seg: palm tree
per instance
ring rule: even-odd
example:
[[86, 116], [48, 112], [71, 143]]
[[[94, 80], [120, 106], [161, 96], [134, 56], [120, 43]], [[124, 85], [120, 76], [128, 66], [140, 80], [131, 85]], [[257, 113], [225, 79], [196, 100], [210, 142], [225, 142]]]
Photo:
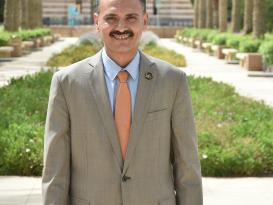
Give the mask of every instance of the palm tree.
[[199, 17], [199, 0], [195, 0], [194, 3], [194, 27], [198, 28], [198, 23], [199, 19], [198, 21]]
[[252, 18], [253, 12], [253, 0], [244, 0], [244, 29], [243, 29], [245, 34], [247, 34], [251, 32], [252, 32], [253, 16]]
[[7, 31], [15, 32], [19, 29], [21, 21], [21, 0], [7, 0], [5, 1], [4, 16], [4, 29]]
[[28, 13], [29, 13], [28, 6], [28, 0], [23, 0], [22, 3], [22, 17], [21, 26], [23, 29], [27, 29], [28, 27], [28, 23], [29, 25], [28, 20], [29, 22]]
[[241, 4], [241, 0], [232, 0], [232, 32], [233, 32], [237, 33], [240, 32], [241, 27], [240, 23], [241, 21], [240, 8]]
[[220, 32], [226, 32], [227, 30], [227, 7], [228, 3], [227, 5], [228, 1], [226, 0], [220, 0], [219, 3], [219, 26]]
[[213, 0], [213, 28], [218, 28], [219, 26], [219, 0]]
[[207, 9], [206, 14], [206, 27], [209, 28], [213, 28], [213, 0], [206, 0], [206, 11]]
[[255, 38], [259, 38], [263, 37], [266, 30], [265, 26], [265, 18], [264, 14], [265, 10], [265, 0], [254, 0], [253, 9], [254, 7], [253, 14], [253, 37]]
[[42, 25], [42, 1], [40, 0], [28, 0], [27, 6], [28, 14], [28, 19], [27, 23], [26, 28], [32, 29], [43, 26]]
[[199, 18], [198, 25], [199, 23], [199, 28], [205, 28], [206, 26], [206, 4], [205, 0], [199, 0]]

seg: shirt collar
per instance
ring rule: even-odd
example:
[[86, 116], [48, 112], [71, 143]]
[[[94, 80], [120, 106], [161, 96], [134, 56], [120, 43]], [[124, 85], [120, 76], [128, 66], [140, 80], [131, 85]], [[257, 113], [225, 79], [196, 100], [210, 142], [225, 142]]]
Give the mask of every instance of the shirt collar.
[[140, 54], [138, 50], [135, 56], [131, 61], [124, 69], [114, 62], [107, 54], [105, 50], [105, 48], [103, 48], [102, 51], [102, 59], [104, 67], [104, 70], [109, 79], [114, 80], [120, 70], [127, 70], [134, 81], [135, 80], [136, 80], [138, 76], [139, 70]]

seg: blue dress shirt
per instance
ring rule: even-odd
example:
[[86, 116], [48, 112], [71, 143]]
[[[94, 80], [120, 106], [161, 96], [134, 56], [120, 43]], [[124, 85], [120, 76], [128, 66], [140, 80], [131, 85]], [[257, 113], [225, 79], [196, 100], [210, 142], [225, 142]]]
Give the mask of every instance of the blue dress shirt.
[[118, 72], [123, 69], [124, 70], [128, 71], [129, 74], [128, 79], [128, 86], [130, 91], [131, 97], [131, 115], [133, 118], [133, 114], [135, 105], [135, 101], [137, 90], [139, 74], [139, 71], [140, 55], [138, 50], [137, 53], [131, 62], [124, 68], [121, 67], [112, 60], [107, 54], [104, 48], [103, 47], [102, 54], [102, 60], [104, 67], [104, 75], [106, 82], [110, 102], [113, 114], [115, 111], [115, 98], [117, 89], [119, 85], [119, 81], [117, 77]]

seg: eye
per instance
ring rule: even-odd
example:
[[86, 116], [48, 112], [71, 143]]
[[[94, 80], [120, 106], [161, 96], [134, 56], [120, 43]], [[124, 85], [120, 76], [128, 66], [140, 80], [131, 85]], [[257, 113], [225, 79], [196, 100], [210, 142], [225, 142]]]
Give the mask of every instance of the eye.
[[129, 16], [128, 18], [127, 16], [127, 21], [131, 23], [135, 22], [137, 19], [137, 17], [135, 16]]
[[105, 18], [105, 21], [109, 23], [110, 24], [115, 23], [117, 20], [117, 18], [112, 16], [109, 16]]

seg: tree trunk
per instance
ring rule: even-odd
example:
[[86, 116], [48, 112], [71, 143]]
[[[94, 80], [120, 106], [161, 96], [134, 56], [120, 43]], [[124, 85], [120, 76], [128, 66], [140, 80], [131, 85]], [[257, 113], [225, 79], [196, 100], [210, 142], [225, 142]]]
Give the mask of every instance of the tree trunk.
[[29, 29], [34, 29], [42, 26], [42, 1], [40, 0], [28, 0], [28, 8], [27, 8], [29, 12], [28, 13], [28, 25], [25, 27]]
[[197, 28], [199, 27], [198, 23], [199, 19], [198, 21], [199, 17], [199, 0], [195, 0], [194, 3], [194, 27]]
[[209, 28], [213, 28], [213, 0], [206, 0], [206, 15], [207, 13], [206, 18], [206, 27]]
[[226, 32], [227, 30], [227, 5], [228, 1], [226, 0], [220, 0], [219, 3], [219, 28], [220, 32]]
[[253, 19], [252, 14], [253, 16], [253, 0], [244, 0], [244, 33], [247, 34], [252, 32]]
[[199, 28], [205, 28], [206, 26], [206, 4], [205, 0], [199, 0], [199, 20], [198, 25], [199, 23]]
[[262, 38], [264, 35], [266, 29], [265, 28], [265, 14], [264, 16], [265, 8], [265, 0], [254, 0], [253, 21], [253, 37], [256, 38]]
[[239, 33], [241, 28], [240, 21], [241, 23], [240, 8], [241, 3], [240, 5], [241, 0], [232, 0], [232, 32], [237, 33]]
[[4, 29], [7, 31], [14, 32], [18, 31], [19, 27], [20, 27], [21, 19], [21, 0], [6, 0], [5, 3], [4, 20]]
[[29, 22], [28, 13], [29, 13], [28, 6], [28, 0], [23, 0], [22, 3], [22, 17], [21, 26], [23, 29], [27, 29], [28, 27], [28, 23], [29, 25], [28, 20]]
[[213, 28], [219, 28], [219, 0], [213, 0]]

